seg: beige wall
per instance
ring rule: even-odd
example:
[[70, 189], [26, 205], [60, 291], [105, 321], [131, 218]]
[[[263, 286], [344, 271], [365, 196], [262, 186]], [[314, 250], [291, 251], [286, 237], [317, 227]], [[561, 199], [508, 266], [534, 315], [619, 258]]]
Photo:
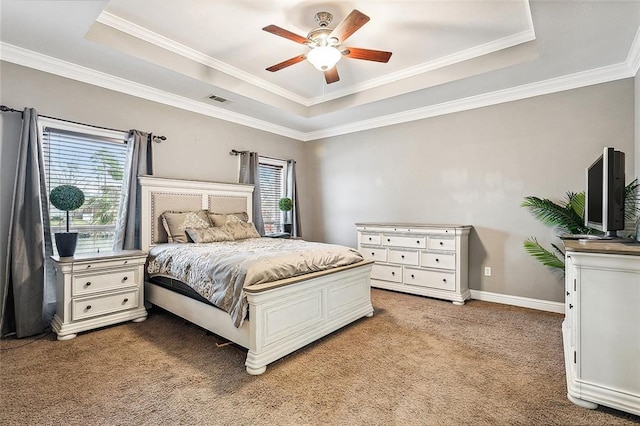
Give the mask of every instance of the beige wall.
[[[553, 241], [553, 232], [533, 219], [519, 204], [526, 194], [560, 199], [566, 191], [581, 191], [584, 186], [584, 167], [596, 157], [604, 145], [612, 145], [628, 153], [634, 152], [634, 92], [632, 79], [571, 91], [308, 143], [304, 143], [7, 63], [1, 62], [1, 103], [17, 108], [34, 107], [42, 114], [121, 129], [135, 128], [167, 136], [167, 141], [155, 146], [155, 172], [157, 176], [230, 182], [237, 179], [237, 158], [227, 155], [232, 148], [255, 150], [266, 156], [297, 159], [303, 226], [305, 238], [356, 246], [355, 221], [395, 221], [433, 223], [463, 223], [475, 226], [471, 238], [471, 287], [475, 289], [554, 301], [563, 301], [561, 279], [528, 256], [522, 248], [522, 240], [533, 234], [543, 242]], [[20, 125], [19, 114], [0, 114], [0, 178], [0, 260], [6, 257], [6, 241], [17, 150], [15, 144]], [[493, 277], [480, 276], [481, 266], [493, 267]], [[628, 161], [628, 173], [633, 169], [633, 163]]]
[[[584, 170], [602, 151], [603, 146], [612, 145], [633, 157], [634, 148], [633, 103], [633, 79], [620, 81], [463, 112], [329, 139], [311, 144], [307, 163], [314, 167], [308, 180], [316, 185], [316, 214], [310, 227], [314, 232], [312, 238], [355, 246], [354, 223], [370, 221], [468, 224], [474, 226], [470, 241], [470, 288], [479, 290], [563, 302], [563, 286], [560, 275], [552, 273], [528, 255], [521, 245], [528, 236], [535, 236], [544, 243], [554, 240], [551, 230], [537, 222], [520, 204], [527, 194], [560, 200], [567, 191], [584, 191]], [[486, 277], [480, 273], [485, 265], [492, 267], [492, 277]], [[628, 161], [627, 171], [632, 177], [633, 161]]]

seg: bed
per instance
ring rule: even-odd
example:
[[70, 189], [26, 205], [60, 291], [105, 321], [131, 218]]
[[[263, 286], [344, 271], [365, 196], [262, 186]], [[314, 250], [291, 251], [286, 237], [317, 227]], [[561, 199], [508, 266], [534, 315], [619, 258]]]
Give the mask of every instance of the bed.
[[[254, 376], [264, 373], [268, 364], [334, 331], [363, 317], [374, 315], [370, 297], [370, 275], [373, 262], [364, 260], [356, 263], [246, 287], [244, 291], [248, 305], [248, 316], [239, 327], [228, 313], [184, 292], [175, 291], [149, 280], [145, 280], [145, 300], [187, 320], [247, 349], [246, 371]], [[246, 212], [251, 222], [253, 185], [181, 180], [144, 176], [138, 178], [141, 188], [141, 228], [142, 250], [150, 251], [168, 240], [161, 220], [164, 211], [194, 211], [202, 209], [220, 213]]]

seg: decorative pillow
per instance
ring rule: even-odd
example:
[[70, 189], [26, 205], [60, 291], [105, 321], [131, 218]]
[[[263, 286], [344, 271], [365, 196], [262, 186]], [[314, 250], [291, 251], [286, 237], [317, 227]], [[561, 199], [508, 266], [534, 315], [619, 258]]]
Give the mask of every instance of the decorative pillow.
[[209, 213], [209, 219], [213, 226], [220, 227], [224, 226], [227, 220], [227, 216], [234, 216], [241, 220], [241, 221], [248, 222], [249, 220], [248, 214], [245, 212], [239, 212], [237, 213]]
[[209, 228], [191, 229], [186, 229], [186, 232], [190, 239], [196, 243], [209, 243], [214, 242], [233, 241], [233, 237], [227, 232], [225, 228], [221, 227], [207, 227]]
[[186, 229], [202, 229], [212, 227], [207, 216], [208, 210], [199, 210], [201, 211], [183, 212], [177, 212], [167, 211], [162, 214], [162, 223], [168, 235], [168, 243], [185, 243], [190, 242], [186, 233]]
[[223, 228], [234, 240], [239, 240], [251, 238], [261, 238], [253, 223], [244, 222], [238, 218], [234, 215], [228, 215], [227, 219]]

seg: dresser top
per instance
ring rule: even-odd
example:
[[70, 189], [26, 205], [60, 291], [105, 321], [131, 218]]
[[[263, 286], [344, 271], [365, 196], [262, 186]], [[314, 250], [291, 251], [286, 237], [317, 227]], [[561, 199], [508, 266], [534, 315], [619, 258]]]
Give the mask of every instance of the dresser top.
[[50, 256], [53, 260], [59, 263], [69, 263], [76, 262], [93, 261], [113, 259], [118, 258], [139, 256], [141, 257], [147, 255], [147, 252], [140, 250], [124, 250], [120, 251], [112, 251], [97, 253], [80, 254], [70, 257]]
[[635, 255], [640, 256], [640, 242], [616, 242], [608, 240], [571, 239], [571, 240], [564, 239], [563, 242], [565, 247], [568, 251], [581, 252], [585, 252], [609, 254]]
[[427, 229], [440, 229], [444, 228], [455, 229], [469, 229], [472, 227], [469, 225], [451, 224], [435, 224], [413, 223], [391, 223], [373, 222], [368, 223], [356, 223], [355, 225], [358, 227], [374, 227], [397, 228], [404, 228]]

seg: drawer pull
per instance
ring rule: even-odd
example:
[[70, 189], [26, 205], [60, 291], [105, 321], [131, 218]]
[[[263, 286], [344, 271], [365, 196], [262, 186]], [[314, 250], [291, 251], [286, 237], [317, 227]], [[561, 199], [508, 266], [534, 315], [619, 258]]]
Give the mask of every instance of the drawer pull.
[[442, 280], [444, 281], [442, 282], [446, 283], [447, 282], [446, 278]]
[[419, 244], [420, 244], [420, 240], [417, 240], [416, 243]]
[[434, 260], [437, 262], [439, 262], [439, 259], [437, 258]]
[[386, 240], [389, 242], [392, 240], [388, 239]]
[[442, 240], [441, 242], [440, 240], [439, 245], [441, 245], [442, 247], [443, 243]]
[[375, 256], [375, 252], [373, 252], [372, 251], [371, 256]]
[[123, 300], [123, 304], [126, 304], [129, 300], [130, 299], [126, 298]]
[[92, 265], [87, 265], [87, 268], [90, 268], [91, 266]]
[[123, 281], [127, 281], [128, 279], [127, 275], [126, 277], [125, 275], [123, 278]]
[[414, 274], [412, 274], [411, 277], [413, 280], [415, 278]]
[[90, 310], [92, 306], [91, 305], [87, 305], [85, 309], [88, 310]]
[[395, 272], [393, 270], [391, 273], [392, 276], [395, 276]]
[[568, 292], [567, 290], [566, 295], [569, 296], [570, 294], [569, 290]]
[[369, 237], [369, 241], [372, 241], [372, 237]]
[[88, 287], [92, 284], [90, 281], [86, 283], [85, 286]]
[[403, 255], [401, 255], [401, 258], [403, 259], [406, 257]]
[[569, 309], [572, 309], [573, 307], [573, 305], [571, 304], [569, 304]]
[[125, 259], [124, 264], [128, 264], [128, 260], [126, 260]]

